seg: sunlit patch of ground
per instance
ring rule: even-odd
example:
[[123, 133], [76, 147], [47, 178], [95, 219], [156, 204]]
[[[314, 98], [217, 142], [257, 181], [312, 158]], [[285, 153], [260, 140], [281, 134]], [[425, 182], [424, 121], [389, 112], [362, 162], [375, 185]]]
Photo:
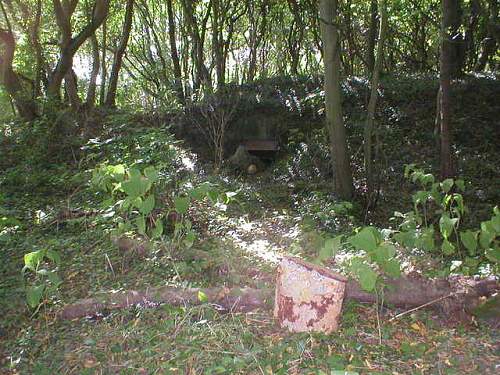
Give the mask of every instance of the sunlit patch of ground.
[[275, 264], [285, 255], [289, 255], [293, 244], [299, 237], [301, 233], [301, 229], [297, 223], [293, 223], [293, 217], [276, 211], [271, 211], [258, 218], [250, 219], [248, 215], [235, 218], [230, 218], [227, 223], [228, 229], [226, 236], [232, 240], [238, 246], [250, 254], [265, 261]]

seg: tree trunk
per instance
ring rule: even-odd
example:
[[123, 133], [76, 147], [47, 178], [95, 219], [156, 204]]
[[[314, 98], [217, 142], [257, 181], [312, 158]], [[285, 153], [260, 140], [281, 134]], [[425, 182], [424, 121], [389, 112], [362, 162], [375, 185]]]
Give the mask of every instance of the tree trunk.
[[49, 79], [48, 90], [48, 95], [59, 99], [62, 82], [69, 70], [72, 69], [74, 56], [82, 44], [93, 34], [106, 18], [109, 10], [109, 0], [95, 0], [93, 12], [91, 20], [75, 37], [72, 37], [71, 23], [70, 20], [77, 2], [73, 2], [71, 6], [67, 1], [63, 6], [59, 0], [53, 0], [56, 20], [62, 34], [62, 39], [60, 56], [56, 66]]
[[372, 139], [375, 117], [376, 106], [378, 98], [378, 87], [381, 68], [384, 55], [384, 46], [386, 37], [388, 16], [386, 7], [385, 0], [380, 0], [380, 5], [381, 19], [375, 64], [372, 71], [371, 90], [367, 113], [367, 117], [364, 132], [364, 160], [366, 177], [368, 198], [371, 199], [371, 196], [374, 190], [374, 176], [373, 169], [372, 146]]
[[200, 28], [199, 28], [194, 14], [193, 3], [191, 0], [182, 0], [181, 2], [183, 7], [187, 28], [192, 40], [192, 56], [194, 64], [194, 77], [193, 88], [195, 92], [200, 89], [202, 85], [205, 85], [208, 90], [212, 92], [212, 81], [208, 70], [205, 65], [204, 46], [204, 34], [207, 20], [210, 15], [212, 7], [212, 0], [209, 1], [208, 6], [207, 13], [206, 13], [201, 26], [203, 37], [200, 33]]
[[461, 0], [446, 0], [446, 14], [447, 31], [449, 34], [449, 54], [450, 58], [449, 62], [450, 66], [450, 78], [457, 78], [463, 75], [466, 58], [466, 47], [464, 37], [461, 30], [462, 24], [462, 15]]
[[451, 86], [452, 64], [451, 58], [454, 49], [451, 31], [454, 19], [453, 9], [455, 0], [442, 0], [441, 42], [440, 69], [439, 81], [440, 81], [440, 138], [441, 142], [440, 147], [440, 155], [441, 177], [444, 179], [454, 175], [454, 171], [452, 159], [451, 142], [451, 108]]
[[3, 45], [3, 52], [0, 56], [0, 83], [5, 89], [12, 99], [15, 106], [21, 118], [25, 120], [30, 121], [37, 117], [37, 110], [36, 105], [29, 91], [25, 89], [24, 90], [20, 77], [13, 69], [13, 60], [16, 46], [14, 36], [10, 30], [0, 30], [0, 45]]
[[[497, 4], [495, 0], [489, 0], [489, 17], [487, 25], [487, 36], [482, 40], [481, 45], [481, 52], [477, 62], [473, 69], [477, 72], [482, 71], [485, 69], [490, 57], [494, 55], [497, 49], [500, 44], [500, 25], [498, 21], [498, 8]], [[495, 68], [490, 67], [492, 71]]]
[[108, 89], [105, 102], [105, 106], [110, 107], [114, 107], [115, 105], [117, 87], [118, 85], [119, 73], [121, 69], [123, 58], [128, 42], [132, 26], [133, 12], [134, 4], [134, 0], [127, 0], [126, 8], [125, 17], [123, 25], [121, 38], [117, 50], [115, 51], [114, 58], [112, 68], [110, 75]]
[[42, 50], [42, 47], [39, 40], [39, 34], [42, 12], [42, 1], [38, 0], [36, 6], [35, 18], [31, 30], [31, 43], [33, 47], [35, 54], [36, 67], [35, 68], [35, 78], [33, 90], [33, 98], [37, 99], [36, 98], [40, 96], [42, 92], [41, 89], [44, 72], [44, 62]]
[[370, 5], [370, 20], [368, 32], [367, 37], [367, 45], [366, 60], [367, 76], [372, 75], [374, 67], [375, 62], [375, 58], [374, 53], [376, 40], [377, 28], [377, 15], [378, 11], [377, 0], [371, 0]]
[[65, 89], [69, 99], [71, 107], [75, 110], [78, 110], [81, 106], [81, 100], [78, 93], [78, 81], [77, 76], [73, 69], [70, 69], [67, 73], [65, 77]]
[[213, 59], [215, 63], [216, 72], [217, 88], [219, 90], [225, 85], [224, 52], [224, 42], [223, 38], [222, 31], [223, 24], [221, 19], [222, 17], [221, 11], [220, 0], [213, 0], [212, 25], [212, 43]]
[[99, 104], [103, 107], [105, 100], [106, 89], [107, 71], [106, 59], [107, 57], [107, 23], [105, 20], [103, 23], [102, 35], [101, 58], [101, 80], [100, 85]]
[[[202, 289], [194, 288], [180, 288], [166, 286], [157, 288], [148, 288], [143, 291], [127, 291], [116, 293], [107, 293], [97, 297], [80, 300], [63, 308], [59, 315], [63, 319], [73, 319], [130, 307], [139, 304], [151, 307], [164, 303], [183, 306], [188, 305], [199, 305], [205, 301], [212, 304], [219, 310], [229, 312], [248, 312], [257, 309], [271, 310], [273, 306], [273, 290], [269, 289], [235, 288], [219, 287]], [[387, 286], [384, 296], [384, 304], [389, 307], [413, 308], [428, 304], [447, 319], [454, 320], [468, 319], [483, 297], [490, 297], [499, 291], [498, 281], [493, 278], [476, 281], [471, 279], [462, 278], [446, 280], [442, 279], [433, 281], [420, 278], [402, 277], [397, 279], [390, 279], [383, 281]], [[366, 303], [377, 303], [375, 294], [363, 291], [358, 283], [352, 280], [348, 280], [345, 289], [345, 299]]]
[[182, 74], [179, 56], [177, 48], [176, 35], [175, 20], [173, 11], [172, 0], [167, 0], [167, 4], [168, 22], [169, 27], [168, 34], [169, 32], [170, 52], [173, 65], [173, 69], [175, 82], [175, 89], [177, 93], [178, 98], [183, 104], [185, 101], [182, 80]]
[[[248, 17], [250, 25], [249, 36], [249, 59], [247, 77], [247, 82], [252, 82], [256, 75], [257, 71], [258, 49], [261, 42], [265, 36], [267, 28], [267, 14], [268, 0], [261, 0], [259, 13], [256, 17], [255, 10], [255, 2], [249, 0], [247, 5], [248, 13]], [[258, 21], [260, 18], [260, 25]]]
[[99, 73], [100, 63], [99, 49], [97, 37], [95, 34], [90, 38], [91, 43], [93, 60], [92, 65], [92, 70], [90, 76], [89, 84], [87, 92], [86, 101], [86, 105], [88, 109], [92, 109], [95, 105], [97, 85], [97, 78]]
[[346, 133], [343, 121], [342, 112], [342, 102], [340, 82], [341, 77], [340, 66], [340, 53], [339, 32], [338, 27], [335, 22], [338, 5], [337, 0], [320, 0], [320, 13], [321, 31], [323, 40], [325, 80], [324, 86], [325, 96], [326, 126], [328, 131], [330, 144], [330, 151], [333, 159], [336, 190], [339, 196], [343, 199], [350, 199], [353, 194], [353, 186], [351, 170], [346, 138]]

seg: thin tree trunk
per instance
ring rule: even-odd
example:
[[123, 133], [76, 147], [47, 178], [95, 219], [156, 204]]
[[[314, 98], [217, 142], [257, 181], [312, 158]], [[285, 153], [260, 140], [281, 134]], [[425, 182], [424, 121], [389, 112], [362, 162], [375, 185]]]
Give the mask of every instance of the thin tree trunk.
[[220, 0], [213, 0], [212, 25], [212, 43], [213, 59], [215, 62], [217, 85], [217, 89], [221, 89], [225, 83], [224, 58], [224, 42], [221, 29], [223, 26], [221, 23], [221, 13]]
[[182, 104], [185, 102], [182, 80], [182, 74], [179, 56], [177, 48], [176, 33], [175, 21], [172, 3], [172, 0], [167, 0], [167, 6], [168, 20], [169, 30], [170, 52], [173, 65], [173, 69], [175, 82], [175, 88], [178, 97]]
[[[212, 92], [212, 82], [210, 74], [205, 64], [204, 47], [204, 35], [206, 28], [205, 28], [207, 21], [212, 9], [213, 1], [209, 0], [207, 12], [199, 28], [194, 13], [193, 4], [192, 0], [182, 0], [181, 2], [183, 7], [187, 28], [192, 40], [192, 56], [194, 64], [194, 77], [193, 88], [195, 92], [200, 89], [202, 85], [205, 85], [208, 90]], [[202, 31], [200, 35], [200, 27]]]
[[97, 37], [95, 34], [90, 39], [91, 43], [93, 60], [92, 67], [86, 99], [86, 105], [88, 109], [93, 108], [95, 105], [97, 85], [97, 78], [99, 73], [100, 63], [99, 49]]
[[340, 66], [340, 54], [339, 31], [335, 21], [337, 15], [338, 5], [338, 0], [320, 0], [320, 13], [321, 31], [323, 40], [325, 80], [324, 86], [325, 96], [326, 126], [328, 131], [330, 143], [330, 150], [333, 160], [336, 191], [341, 198], [346, 199], [350, 199], [353, 194], [353, 186], [349, 155], [347, 146], [346, 133], [342, 113], [342, 102], [340, 82], [341, 77]]
[[376, 108], [378, 97], [378, 87], [383, 58], [384, 56], [384, 46], [386, 37], [388, 16], [386, 7], [385, 0], [380, 0], [380, 6], [381, 18], [376, 58], [373, 68], [373, 73], [371, 83], [371, 90], [367, 113], [367, 117], [364, 132], [364, 159], [367, 187], [368, 198], [371, 199], [371, 196], [374, 190], [374, 179], [372, 153], [372, 139]]
[[116, 94], [118, 83], [119, 74], [122, 64], [123, 58], [128, 42], [131, 30], [133, 16], [134, 0], [127, 0], [126, 9], [121, 38], [117, 49], [114, 55], [114, 58], [112, 68], [110, 75], [109, 84], [105, 102], [105, 106], [110, 107], [115, 107]]
[[370, 5], [370, 20], [368, 33], [367, 38], [367, 49], [366, 58], [367, 76], [374, 73], [373, 72], [375, 61], [375, 57], [374, 53], [376, 40], [377, 26], [377, 15], [378, 11], [377, 0], [371, 0]]
[[102, 36], [101, 57], [101, 77], [100, 88], [99, 103], [101, 106], [104, 105], [105, 99], [106, 90], [107, 70], [106, 60], [107, 56], [107, 25], [106, 20], [103, 24]]
[[[495, 0], [489, 0], [489, 16], [487, 26], [487, 36], [482, 40], [481, 45], [481, 52], [479, 57], [473, 69], [477, 72], [482, 71], [485, 69], [490, 57], [494, 55], [500, 43], [500, 27], [498, 21], [498, 8], [497, 4]], [[494, 67], [490, 67], [492, 71]]]
[[37, 98], [41, 95], [41, 91], [43, 71], [44, 62], [43, 60], [42, 47], [39, 40], [39, 34], [42, 12], [42, 1], [38, 0], [36, 6], [35, 19], [31, 31], [31, 43], [34, 49], [36, 62], [34, 87], [33, 90], [33, 98]]
[[440, 69], [440, 89], [441, 93], [440, 102], [440, 134], [441, 140], [440, 155], [441, 177], [445, 178], [453, 176], [454, 172], [452, 160], [451, 143], [451, 112], [450, 108], [451, 104], [451, 83], [452, 65], [451, 58], [453, 47], [450, 31], [452, 27], [453, 17], [453, 9], [455, 0], [442, 0], [441, 42]]

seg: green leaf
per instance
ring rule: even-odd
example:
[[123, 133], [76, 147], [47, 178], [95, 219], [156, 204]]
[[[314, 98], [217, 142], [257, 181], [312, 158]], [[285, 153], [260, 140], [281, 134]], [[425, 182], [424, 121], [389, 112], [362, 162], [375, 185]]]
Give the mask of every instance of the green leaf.
[[28, 253], [24, 255], [24, 258], [25, 268], [30, 270], [35, 271], [38, 266], [43, 259], [43, 258], [45, 254], [45, 250], [39, 250], [37, 251]]
[[359, 281], [361, 286], [364, 290], [369, 292], [374, 290], [378, 276], [371, 267], [364, 263], [358, 258], [354, 258], [351, 264], [351, 269], [353, 273]]
[[120, 164], [119, 165], [109, 166], [109, 171], [118, 182], [122, 182], [124, 179], [125, 173], [125, 169], [124, 165]]
[[206, 294], [203, 291], [199, 290], [197, 296], [199, 301], [203, 303], [204, 303], [208, 302], [208, 298]]
[[442, 235], [446, 239], [450, 236], [456, 223], [457, 223], [458, 219], [454, 218], [450, 218], [448, 214], [444, 213], [441, 217], [439, 221], [440, 230]]
[[465, 190], [465, 184], [464, 180], [460, 179], [456, 179], [458, 180], [455, 180], [455, 184], [458, 188], [460, 191], [464, 192]]
[[136, 218], [135, 223], [138, 229], [139, 234], [140, 234], [144, 235], [146, 231], [146, 223], [145, 218], [144, 216], [140, 216]]
[[442, 250], [445, 255], [450, 255], [454, 253], [455, 251], [455, 247], [451, 242], [446, 239], [444, 239], [442, 245]]
[[374, 261], [378, 264], [381, 265], [386, 262], [396, 254], [396, 250], [394, 246], [392, 244], [386, 243], [382, 243], [384, 244], [379, 245], [376, 249], [371, 256]]
[[360, 250], [364, 250], [370, 252], [375, 250], [377, 246], [377, 242], [372, 230], [368, 227], [364, 227], [360, 232], [355, 235], [350, 237], [349, 241], [356, 249]]
[[330, 258], [331, 258], [340, 250], [341, 246], [342, 236], [335, 236], [337, 237], [327, 239], [322, 247], [319, 252], [318, 258], [320, 261], [324, 261]]
[[484, 223], [481, 224], [482, 229], [479, 235], [479, 242], [482, 248], [485, 249], [489, 248], [489, 247], [495, 236], [494, 234], [489, 231], [488, 230], [487, 226], [483, 226]]
[[122, 188], [127, 195], [132, 198], [138, 197], [142, 195], [142, 185], [140, 177], [138, 178], [130, 178], [126, 181], [122, 182]]
[[500, 215], [496, 215], [492, 217], [490, 221], [492, 226], [492, 227], [497, 234], [500, 233]]
[[187, 213], [189, 207], [190, 201], [189, 197], [175, 197], [174, 200], [174, 205], [176, 212], [180, 214], [184, 214]]
[[193, 231], [189, 231], [186, 235], [184, 241], [183, 241], [185, 245], [187, 248], [191, 248], [194, 243], [194, 242], [196, 239], [196, 235]]
[[143, 199], [139, 196], [137, 196], [134, 200], [133, 198], [132, 205], [138, 209], [140, 209], [141, 208], [143, 203]]
[[43, 285], [33, 286], [28, 286], [26, 289], [26, 296], [28, 305], [32, 308], [36, 308], [40, 303], [42, 299], [44, 290], [45, 290], [45, 285], [41, 284]]
[[448, 193], [450, 191], [454, 184], [454, 180], [450, 178], [443, 180], [440, 185], [442, 190], [444, 193]]
[[477, 240], [478, 232], [470, 231], [472, 230], [468, 230], [460, 233], [460, 237], [461, 241], [468, 251], [470, 255], [475, 255], [477, 247]]
[[60, 265], [61, 261], [61, 258], [59, 253], [53, 250], [47, 250], [45, 254], [46, 257], [52, 261], [57, 265]]
[[425, 174], [421, 176], [421, 180], [422, 184], [426, 185], [429, 184], [433, 184], [435, 181], [435, 179], [433, 175], [429, 173], [430, 174]]
[[207, 192], [207, 196], [212, 203], [213, 204], [217, 203], [219, 194], [217, 190], [210, 190]]
[[409, 231], [402, 231], [394, 235], [394, 239], [399, 243], [408, 248], [410, 248], [414, 247], [416, 238], [415, 231], [416, 230], [411, 230]]
[[198, 186], [197, 188], [191, 189], [189, 192], [189, 194], [193, 199], [198, 200], [202, 200], [205, 198], [206, 194], [206, 192], [201, 189]]
[[154, 194], [150, 194], [142, 203], [139, 209], [140, 212], [144, 215], [148, 215], [154, 209], [155, 203], [155, 199]]
[[158, 179], [159, 172], [153, 167], [151, 166], [144, 168], [144, 175], [153, 183], [157, 181]]
[[428, 251], [432, 251], [435, 249], [435, 245], [434, 228], [430, 227], [422, 230], [422, 231], [416, 240], [416, 246], [421, 249]]
[[382, 264], [381, 266], [384, 272], [389, 276], [393, 278], [397, 278], [400, 277], [401, 273], [400, 264], [398, 260], [394, 258], [392, 258], [383, 263]]
[[412, 195], [412, 198], [413, 202], [417, 205], [426, 203], [431, 197], [431, 193], [427, 191], [417, 191], [416, 193]]
[[155, 239], [160, 238], [163, 233], [163, 220], [161, 219], [157, 219], [154, 227], [152, 230], [152, 238]]
[[56, 272], [49, 272], [47, 275], [47, 277], [51, 283], [53, 289], [57, 289], [63, 282], [62, 280]]
[[129, 178], [134, 179], [140, 179], [141, 177], [141, 173], [138, 169], [134, 168], [130, 168], [128, 172]]
[[500, 248], [497, 248], [493, 249], [487, 249], [485, 252], [485, 257], [491, 261], [496, 263], [500, 263]]

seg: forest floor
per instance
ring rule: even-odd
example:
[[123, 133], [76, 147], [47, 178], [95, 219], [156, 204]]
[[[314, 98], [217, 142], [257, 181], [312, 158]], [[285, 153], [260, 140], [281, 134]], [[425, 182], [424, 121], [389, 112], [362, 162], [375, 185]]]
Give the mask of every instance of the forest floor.
[[[320, 175], [316, 162], [325, 159], [321, 149], [309, 157], [300, 140], [288, 149], [289, 160], [279, 160], [262, 173], [252, 176], [225, 173], [215, 176], [197, 171], [204, 167], [159, 128], [129, 125], [130, 116], [115, 116], [109, 131], [88, 142], [80, 155], [73, 146], [59, 152], [77, 160], [68, 162], [37, 162], [37, 141], [41, 139], [40, 154], [45, 157], [46, 147], [37, 127], [31, 127], [26, 149], [15, 144], [0, 160], [0, 330], [0, 374], [395, 374], [497, 374], [500, 368], [499, 331], [479, 322], [455, 324], [432, 311], [423, 309], [390, 321], [400, 310], [350, 302], [344, 304], [339, 331], [329, 335], [313, 333], [292, 334], [278, 327], [270, 312], [263, 310], [250, 313], [221, 313], [211, 305], [173, 307], [168, 305], [136, 307], [70, 321], [57, 318], [63, 306], [77, 300], [116, 291], [145, 289], [163, 285], [186, 287], [232, 286], [273, 287], [274, 270], [281, 256], [291, 254], [311, 260], [315, 258], [323, 240], [321, 233], [349, 233], [368, 219], [359, 201], [351, 207], [335, 199], [328, 184], [311, 178]], [[192, 248], [173, 255], [158, 241], [142, 255], [123, 251], [113, 244], [110, 234], [116, 224], [103, 209], [98, 195], [89, 188], [90, 170], [100, 162], [170, 166], [174, 180], [183, 179], [185, 186], [209, 180], [224, 190], [238, 192], [233, 203], [216, 206], [203, 202], [189, 210], [189, 215], [198, 236]], [[435, 101], [435, 87], [416, 87], [411, 80], [387, 90], [382, 111], [387, 118], [383, 129], [387, 178], [378, 211], [368, 218], [371, 223], [386, 225], [393, 212], [411, 206], [410, 189], [402, 180], [403, 164], [413, 162], [428, 167], [434, 153], [432, 106]], [[463, 99], [456, 136], [463, 177], [472, 181], [475, 188], [465, 198], [474, 204], [471, 214], [477, 222], [491, 214], [492, 205], [497, 203], [499, 191], [493, 182], [498, 177], [497, 132], [498, 104], [494, 100], [498, 85], [472, 82], [481, 89], [461, 89], [459, 98]], [[63, 282], [57, 292], [37, 311], [27, 308], [25, 287], [32, 277], [22, 275], [24, 254], [41, 249], [56, 250], [62, 258], [58, 273]], [[432, 254], [414, 256], [408, 253], [403, 260], [407, 268], [420, 270], [427, 276], [437, 276], [442, 270]], [[69, 208], [99, 214], [59, 220], [58, 213]], [[341, 260], [353, 254], [338, 254], [339, 262], [328, 266], [345, 273]], [[317, 145], [324, 135], [309, 135], [310, 146]], [[356, 166], [360, 160], [356, 153], [356, 134], [352, 135], [355, 146], [353, 152]], [[175, 157], [182, 159], [184, 166], [170, 162]], [[354, 120], [349, 129], [360, 132]], [[422, 88], [429, 94], [423, 99]]]
[[[57, 319], [54, 314], [67, 302], [111, 290], [140, 289], [162, 285], [250, 285], [255, 287], [272, 286], [273, 269], [282, 254], [314, 256], [315, 233], [308, 230], [300, 213], [289, 205], [294, 196], [281, 186], [271, 185], [261, 179], [230, 181], [241, 188], [240, 202], [227, 211], [214, 214], [199, 248], [212, 254], [214, 263], [197, 270], [195, 263], [176, 262], [153, 251], [144, 258], [137, 260], [128, 258], [111, 243], [107, 234], [92, 223], [92, 219], [75, 219], [59, 227], [51, 223], [27, 226], [21, 235], [11, 238], [1, 252], [1, 356], [4, 373], [63, 374], [190, 374], [209, 373], [232, 374], [340, 374], [345, 372], [364, 374], [492, 374], [497, 373], [500, 362], [497, 331], [474, 325], [450, 325], [431, 312], [423, 310], [394, 321], [389, 321], [396, 311], [382, 309], [377, 312], [377, 306], [349, 303], [344, 307], [339, 331], [333, 334], [291, 334], [278, 328], [269, 311], [222, 314], [209, 305], [193, 307], [173, 307], [165, 305], [154, 308], [138, 307], [96, 317], [67, 321]], [[36, 317], [31, 318], [26, 307], [21, 274], [22, 256], [29, 247], [46, 246], [58, 246], [63, 253], [62, 277], [64, 281], [61, 292], [50, 309], [43, 307]], [[198, 270], [205, 274], [201, 279]]]

